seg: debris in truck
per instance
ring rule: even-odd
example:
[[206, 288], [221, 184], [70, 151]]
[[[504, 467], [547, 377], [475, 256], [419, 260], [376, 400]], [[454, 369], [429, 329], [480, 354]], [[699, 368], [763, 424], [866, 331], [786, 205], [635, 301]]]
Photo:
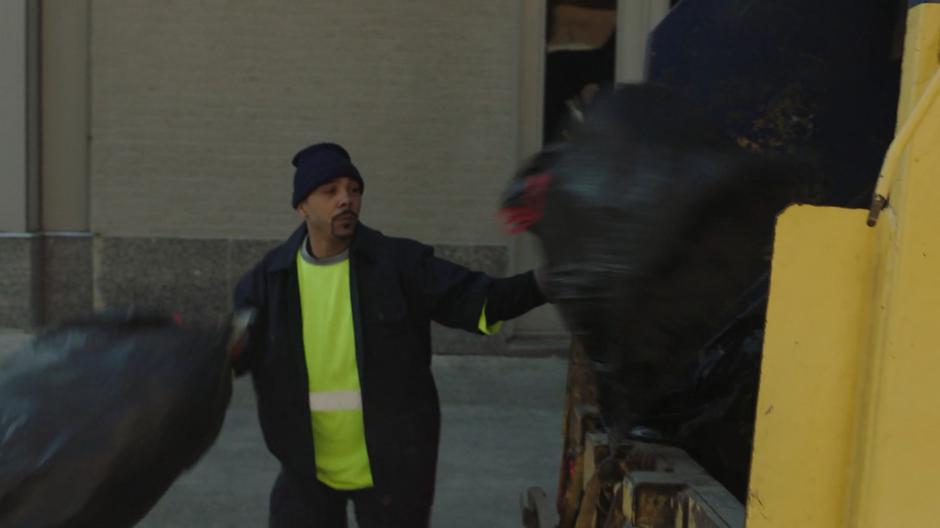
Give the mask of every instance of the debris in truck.
[[[598, 372], [600, 405], [607, 429], [629, 438], [631, 430], [644, 431], [643, 438], [675, 443], [677, 436], [691, 437], [709, 422], [721, 420], [737, 395], [727, 387], [709, 387], [704, 366], [719, 363], [733, 370], [711, 369], [725, 376], [722, 383], [750, 387], [751, 363], [733, 359], [743, 348], [712, 349], [743, 316], [763, 307], [775, 216], [790, 203], [811, 201], [815, 176], [811, 168], [792, 160], [749, 152], [715, 126], [697, 107], [667, 88], [646, 84], [616, 86], [596, 96], [567, 142], [546, 148], [521, 170], [506, 192], [503, 214], [513, 231], [529, 230], [540, 239], [545, 259], [544, 284], [570, 330], [584, 345]], [[701, 401], [707, 391], [711, 399]]]

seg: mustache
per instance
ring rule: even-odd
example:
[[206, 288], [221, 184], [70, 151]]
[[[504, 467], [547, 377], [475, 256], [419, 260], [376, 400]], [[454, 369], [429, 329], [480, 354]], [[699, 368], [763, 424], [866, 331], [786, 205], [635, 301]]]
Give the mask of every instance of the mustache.
[[339, 212], [333, 216], [333, 220], [339, 219], [342, 217], [350, 216], [355, 219], [359, 217], [358, 216], [354, 211], [350, 210], [345, 210]]

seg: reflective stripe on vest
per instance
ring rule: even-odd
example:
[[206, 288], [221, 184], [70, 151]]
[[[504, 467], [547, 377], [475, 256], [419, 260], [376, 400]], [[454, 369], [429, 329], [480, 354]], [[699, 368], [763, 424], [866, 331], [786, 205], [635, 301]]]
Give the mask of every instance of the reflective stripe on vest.
[[361, 394], [359, 390], [350, 390], [348, 391], [335, 391], [313, 392], [309, 393], [309, 402], [310, 410], [315, 412], [324, 411], [339, 411], [362, 410]]

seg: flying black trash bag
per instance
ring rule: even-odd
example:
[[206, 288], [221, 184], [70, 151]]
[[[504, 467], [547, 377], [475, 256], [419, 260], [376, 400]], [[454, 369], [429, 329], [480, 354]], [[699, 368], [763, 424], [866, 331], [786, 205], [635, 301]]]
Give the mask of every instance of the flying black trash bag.
[[809, 200], [815, 193], [813, 172], [799, 163], [746, 151], [709, 121], [698, 108], [664, 87], [641, 85], [620, 85], [599, 94], [585, 111], [583, 123], [572, 127], [564, 143], [548, 146], [521, 169], [505, 193], [502, 213], [513, 231], [531, 231], [540, 239], [545, 261], [543, 284], [571, 331], [582, 341], [598, 372], [600, 409], [609, 430], [628, 436], [640, 424], [666, 433], [678, 430], [688, 417], [676, 403], [695, 391], [709, 344], [764, 296], [776, 215], [790, 203]]
[[97, 316], [62, 326], [37, 337], [31, 344], [0, 361], [0, 526], [12, 528], [79, 527], [129, 527], [139, 521], [153, 506], [182, 471], [193, 465], [217, 438], [233, 388], [227, 349], [242, 330], [183, 327], [166, 316], [128, 312]]

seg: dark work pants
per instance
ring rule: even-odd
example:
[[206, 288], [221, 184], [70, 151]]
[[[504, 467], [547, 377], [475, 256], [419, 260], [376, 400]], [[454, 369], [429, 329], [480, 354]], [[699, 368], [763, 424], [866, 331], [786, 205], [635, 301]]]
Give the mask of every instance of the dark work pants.
[[347, 504], [349, 500], [353, 501], [358, 528], [428, 528], [431, 504], [404, 506], [373, 488], [351, 491], [335, 490], [318, 481], [312, 485], [300, 483], [282, 471], [275, 483], [270, 498], [269, 528], [347, 528]]

